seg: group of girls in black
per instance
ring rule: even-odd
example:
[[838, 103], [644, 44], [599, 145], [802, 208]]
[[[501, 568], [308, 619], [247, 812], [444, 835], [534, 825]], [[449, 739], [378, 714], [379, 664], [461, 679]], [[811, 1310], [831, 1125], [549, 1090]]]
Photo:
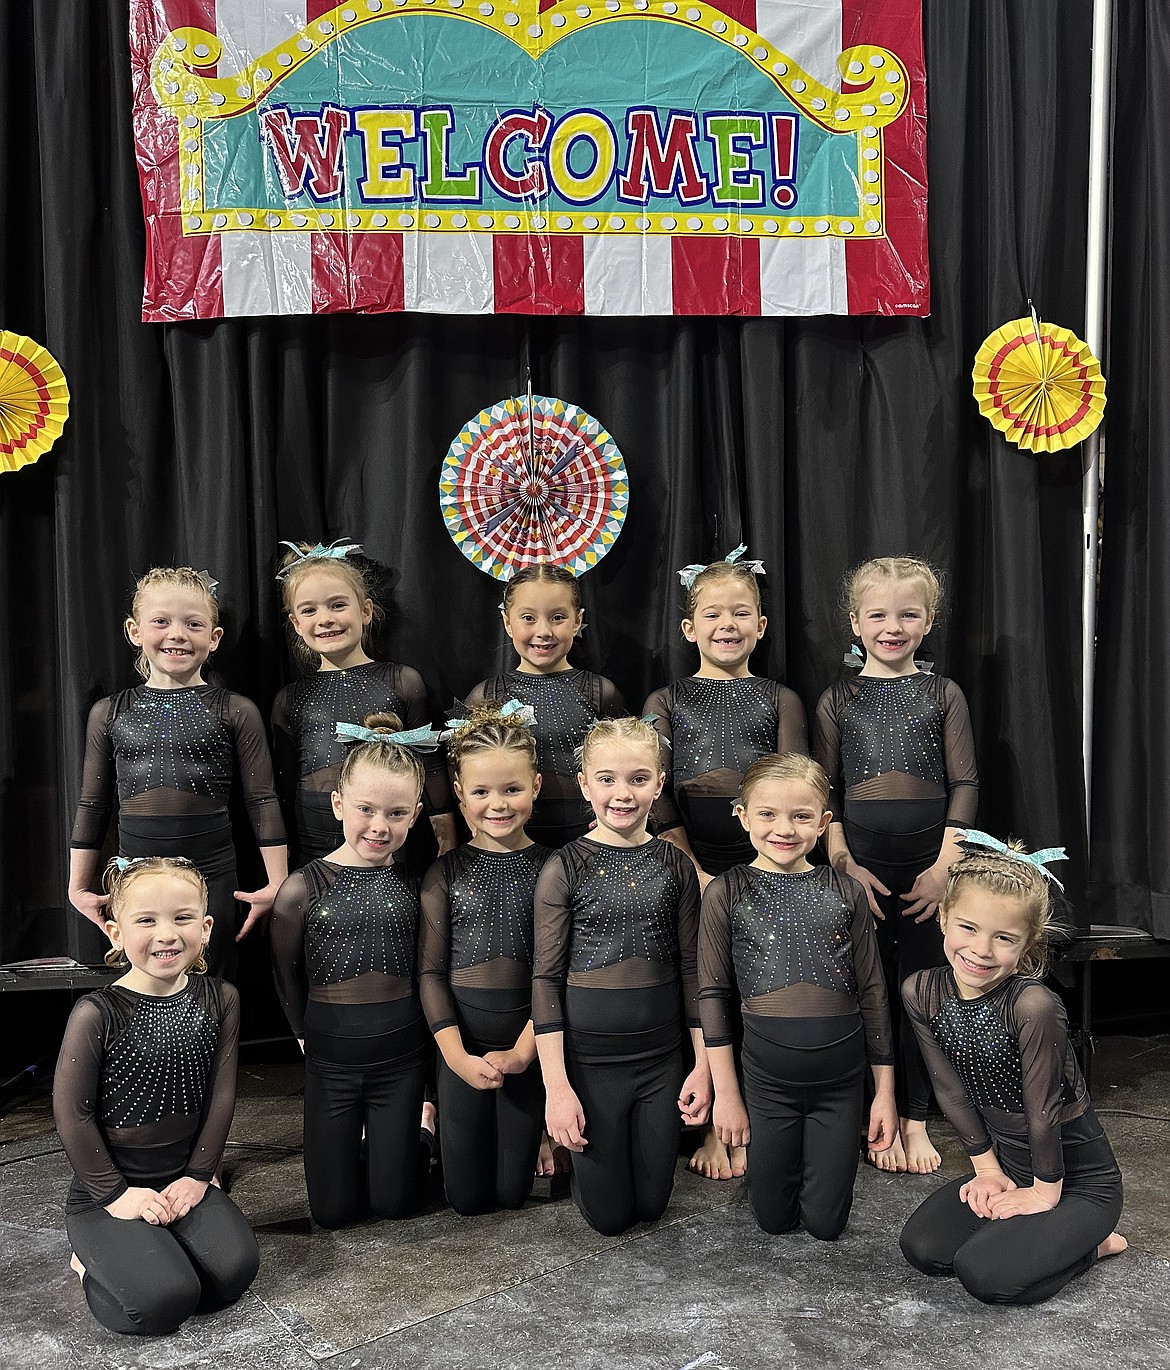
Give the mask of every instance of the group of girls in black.
[[[70, 899], [108, 934], [124, 977], [78, 1004], [67, 1029], [54, 1091], [58, 1126], [76, 1174], [67, 1212], [75, 1264], [93, 1314], [115, 1331], [172, 1331], [193, 1309], [237, 1298], [257, 1272], [256, 1244], [240, 1212], [214, 1183], [233, 1108], [238, 1001], [230, 981], [236, 942], [269, 913], [276, 988], [305, 1058], [304, 1163], [310, 1213], [323, 1228], [409, 1214], [421, 1199], [436, 1111], [446, 1197], [460, 1215], [523, 1206], [535, 1178], [567, 1159], [575, 1202], [589, 1225], [608, 1235], [660, 1217], [669, 1203], [683, 1125], [701, 1131], [691, 1167], [715, 1179], [746, 1173], [750, 1208], [763, 1229], [837, 1239], [848, 1223], [860, 1147], [880, 1169], [931, 1173], [941, 1161], [925, 1130], [931, 1088], [971, 1157], [975, 1175], [935, 1192], [905, 1226], [902, 1251], [924, 1273], [953, 1274], [980, 1300], [1021, 1303], [1044, 1299], [1099, 1257], [1120, 1251], [1121, 1178], [1083, 1087], [1059, 1001], [1042, 983], [1051, 876], [1038, 861], [974, 832], [978, 776], [963, 693], [915, 659], [940, 607], [939, 578], [923, 561], [885, 557], [860, 566], [845, 584], [858, 672], [821, 696], [810, 751], [802, 701], [781, 683], [752, 676], [748, 660], [765, 631], [756, 563], [741, 556], [680, 572], [687, 595], [682, 633], [699, 648], [699, 670], [651, 695], [643, 719], [632, 718], [614, 684], [568, 662], [583, 616], [577, 583], [566, 570], [538, 563], [508, 581], [501, 614], [519, 664], [471, 690], [463, 716], [433, 731], [420, 676], [365, 652], [375, 607], [351, 546], [295, 546], [279, 578], [296, 645], [313, 671], [278, 695], [272, 716], [276, 772], [255, 706], [202, 678], [222, 631], [207, 574], [161, 567], [141, 579], [126, 628], [146, 683], [93, 706], [73, 848]], [[239, 781], [269, 878], [262, 890], [237, 891], [226, 802]], [[396, 858], [425, 811], [440, 851], [420, 885]], [[116, 793], [120, 851], [99, 894], [96, 871]], [[291, 876], [278, 788], [294, 832]], [[459, 845], [456, 805], [471, 839]]]

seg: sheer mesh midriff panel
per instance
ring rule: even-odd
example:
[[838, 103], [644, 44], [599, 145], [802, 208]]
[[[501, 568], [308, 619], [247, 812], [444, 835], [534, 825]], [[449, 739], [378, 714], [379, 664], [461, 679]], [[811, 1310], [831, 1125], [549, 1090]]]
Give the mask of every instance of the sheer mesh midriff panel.
[[815, 1018], [843, 1016], [856, 1011], [857, 1002], [855, 997], [846, 993], [827, 990], [815, 985], [799, 984], [746, 999], [742, 1003], [742, 1012], [762, 1017], [791, 1018]]
[[413, 985], [410, 980], [378, 972], [369, 972], [338, 983], [310, 986], [307, 997], [315, 1002], [346, 1004], [363, 1004], [395, 1002], [412, 994]]
[[589, 971], [570, 971], [566, 982], [574, 987], [601, 989], [627, 989], [655, 987], [676, 980], [677, 976], [673, 966], [659, 962], [633, 957], [616, 964]]
[[891, 771], [867, 779], [849, 787], [846, 793], [848, 799], [862, 801], [868, 800], [933, 799], [941, 797], [945, 792], [928, 780], [895, 771]]
[[162, 788], [156, 788], [131, 797], [122, 802], [120, 808], [122, 813], [139, 816], [184, 816], [190, 814], [217, 814], [223, 812], [223, 805], [213, 798]]
[[470, 988], [493, 989], [514, 989], [531, 987], [531, 965], [505, 957], [498, 957], [473, 967], [455, 968], [450, 971], [449, 980], [452, 985]]

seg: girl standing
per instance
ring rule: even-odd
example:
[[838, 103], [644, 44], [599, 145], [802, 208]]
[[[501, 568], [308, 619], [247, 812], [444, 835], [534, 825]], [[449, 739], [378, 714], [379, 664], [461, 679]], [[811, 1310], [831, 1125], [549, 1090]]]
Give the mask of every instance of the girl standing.
[[[547, 1099], [547, 1127], [552, 1140], [572, 1152], [573, 1194], [589, 1225], [606, 1235], [620, 1234], [638, 1221], [656, 1221], [665, 1211], [673, 1185], [680, 1121], [705, 1122], [711, 1101], [710, 1077], [698, 1019], [695, 962], [699, 890], [692, 863], [674, 847], [648, 835], [646, 820], [663, 784], [657, 733], [645, 722], [628, 718], [600, 721], [587, 733], [581, 753], [580, 789], [596, 817], [596, 828], [552, 856], [537, 882], [533, 1019]], [[692, 1035], [696, 1064], [684, 1082], [680, 1008]]]
[[[765, 572], [761, 562], [740, 560], [747, 547], [740, 545], [725, 560], [705, 566], [688, 566], [678, 573], [687, 592], [686, 613], [681, 625], [684, 636], [698, 647], [701, 665], [695, 674], [655, 691], [646, 702], [643, 713], [654, 716], [656, 729], [667, 744], [667, 781], [651, 815], [654, 831], [688, 855], [695, 864], [701, 890], [716, 874], [753, 859], [753, 848], [733, 810], [745, 771], [760, 755], [808, 751], [805, 712], [799, 696], [779, 682], [751, 675], [749, 658], [766, 630], [757, 577]], [[740, 1146], [730, 1153], [711, 1127], [689, 1161], [690, 1168], [710, 1178], [725, 1179], [744, 1174], [746, 1155]], [[735, 1047], [740, 1045], [738, 1015], [732, 1015]]]
[[928, 1275], [956, 1275], [971, 1296], [988, 1303], [1029, 1304], [1046, 1300], [1102, 1257], [1120, 1254], [1129, 1244], [1115, 1229], [1122, 1207], [1122, 1178], [1107, 1139], [1096, 1116], [1068, 1036], [1064, 1005], [1042, 982], [1051, 914], [1046, 861], [1064, 858], [1063, 849], [1026, 855], [976, 831], [960, 835], [967, 853], [951, 870], [940, 907], [946, 965], [914, 974], [903, 987], [904, 1006], [929, 1066], [938, 1100], [969, 1156], [974, 1173], [938, 1189], [915, 1211], [903, 1230], [900, 1247], [909, 1263]]
[[567, 656], [583, 623], [583, 611], [577, 579], [563, 567], [537, 563], [518, 572], [506, 585], [502, 606], [504, 627], [520, 659], [515, 669], [479, 683], [466, 699], [469, 709], [488, 700], [516, 699], [534, 710], [538, 769], [544, 780], [527, 830], [534, 841], [549, 847], [559, 847], [588, 831], [590, 820], [577, 785], [577, 752], [589, 727], [599, 718], [621, 716], [627, 709], [614, 684], [603, 676], [571, 667]]
[[278, 992], [290, 1024], [305, 1053], [304, 1162], [310, 1211], [320, 1227], [337, 1228], [369, 1216], [400, 1218], [416, 1205], [420, 1182], [419, 1116], [423, 1101], [427, 1036], [415, 986], [415, 951], [419, 922], [418, 890], [394, 861], [420, 811], [424, 769], [415, 755], [398, 743], [400, 721], [392, 715], [371, 715], [363, 728], [342, 725], [358, 741], [344, 761], [332, 803], [345, 839], [339, 848], [288, 877], [277, 894], [272, 929], [272, 946]]
[[207, 977], [204, 956], [212, 930], [206, 882], [194, 865], [180, 858], [150, 857], [111, 865], [106, 931], [112, 945], [107, 962], [130, 967], [120, 979], [78, 1001], [67, 1024], [54, 1079], [54, 1119], [74, 1175], [66, 1206], [66, 1225], [86, 1300], [93, 1315], [110, 1331], [159, 1335], [175, 1331], [194, 1311], [233, 1303], [250, 1285], [259, 1267], [258, 1244], [244, 1216], [212, 1180], [226, 1143], [235, 1105], [239, 1004], [235, 989]]
[[[913, 971], [942, 963], [942, 945], [936, 914], [950, 865], [960, 856], [954, 834], [975, 819], [979, 788], [966, 698], [953, 680], [919, 670], [914, 657], [933, 624], [942, 598], [938, 575], [924, 561], [902, 557], [874, 559], [860, 566], [847, 581], [845, 592], [852, 628], [865, 652], [860, 674], [826, 690], [818, 704], [814, 753], [830, 778], [833, 819], [826, 838], [830, 863], [862, 884], [877, 923], [877, 933], [890, 1002], [896, 1005], [899, 985]], [[869, 1161], [882, 1169], [929, 1173], [942, 1161], [925, 1131], [931, 1084], [913, 1033], [897, 1027], [899, 1137], [887, 1152], [870, 1151]]]
[[[298, 858], [302, 864], [336, 850], [343, 838], [331, 802], [346, 750], [335, 734], [336, 723], [376, 712], [394, 713], [409, 730], [430, 725], [427, 689], [420, 674], [409, 666], [373, 660], [367, 653], [369, 627], [377, 613], [365, 574], [348, 556], [361, 550], [356, 544], [315, 545], [285, 543], [290, 548], [278, 576], [285, 610], [294, 634], [294, 653], [309, 673], [278, 692], [272, 711], [275, 762], [282, 799], [293, 795]], [[441, 749], [424, 758], [424, 802], [441, 854], [456, 845], [454, 806]]]
[[[98, 701], [88, 718], [82, 789], [72, 834], [69, 897], [75, 908], [102, 927], [105, 898], [92, 888], [116, 793], [120, 852], [125, 856], [175, 855], [194, 861], [206, 879], [213, 930], [207, 959], [214, 973], [231, 978], [238, 958], [236, 944], [269, 909], [288, 868], [285, 834], [273, 784], [271, 762], [261, 716], [250, 700], [204, 681], [203, 668], [222, 638], [212, 583], [205, 572], [159, 566], [139, 579], [124, 633], [140, 653], [136, 664], [145, 684]], [[227, 807], [236, 774], [269, 880], [262, 889], [249, 893], [236, 889], [236, 859]], [[249, 913], [237, 934], [237, 900], [249, 905]]]
[[[807, 858], [830, 822], [827, 778], [818, 764], [799, 754], [761, 757], [748, 767], [736, 813], [756, 852], [754, 861], [714, 878], [703, 897], [699, 943], [700, 1008], [715, 1090], [713, 1121], [721, 1141], [730, 1146], [749, 1145], [748, 1195], [756, 1220], [768, 1233], [788, 1232], [800, 1222], [816, 1239], [833, 1240], [844, 1230], [851, 1208], [863, 1104], [863, 1075], [868, 1060], [875, 1087], [868, 1128], [870, 1146], [877, 1152], [891, 1145], [897, 1129], [888, 1007], [866, 893], [855, 881], [826, 866], [812, 866]], [[734, 994], [742, 1002], [744, 1091], [741, 1097], [732, 1050], [730, 1010]]]
[[470, 842], [439, 859], [424, 878], [421, 897], [420, 998], [439, 1051], [438, 1092], [443, 1170], [448, 1201], [461, 1215], [522, 1206], [530, 1191], [543, 1128], [544, 1102], [531, 1019], [534, 889], [549, 850], [530, 841], [524, 829], [541, 786], [529, 712], [512, 701], [502, 710], [482, 705], [457, 727], [447, 744], [456, 792], [474, 834]]

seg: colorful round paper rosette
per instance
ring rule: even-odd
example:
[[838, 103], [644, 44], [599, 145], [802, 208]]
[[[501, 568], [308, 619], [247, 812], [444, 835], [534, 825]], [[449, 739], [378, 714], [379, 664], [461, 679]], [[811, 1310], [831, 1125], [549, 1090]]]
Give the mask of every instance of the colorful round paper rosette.
[[461, 552], [478, 568], [502, 581], [537, 561], [566, 567], [576, 576], [596, 565], [610, 549], [622, 529], [628, 502], [628, 483], [624, 461], [617, 445], [595, 417], [564, 400], [538, 395], [511, 397], [484, 409], [460, 431], [445, 456], [440, 477], [440, 506], [448, 531]]
[[978, 349], [972, 373], [973, 391], [982, 414], [1013, 443], [1032, 452], [1052, 452], [1072, 447], [1093, 432], [1101, 422], [1106, 402], [1105, 383], [1098, 361], [1084, 342], [1068, 330], [1031, 316], [1011, 321], [993, 332]]
[[69, 411], [69, 389], [61, 367], [46, 349], [29, 337], [0, 329], [0, 471], [13, 471], [35, 462], [50, 449], [61, 433]]

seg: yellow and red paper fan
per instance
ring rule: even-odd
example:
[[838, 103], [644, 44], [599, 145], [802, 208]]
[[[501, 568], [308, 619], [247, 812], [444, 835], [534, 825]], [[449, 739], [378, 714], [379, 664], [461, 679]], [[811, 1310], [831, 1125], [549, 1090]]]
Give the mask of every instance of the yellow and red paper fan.
[[974, 394], [982, 414], [1013, 443], [1031, 452], [1052, 452], [1072, 447], [1093, 432], [1101, 422], [1106, 402], [1105, 385], [1099, 362], [1085, 343], [1068, 330], [1039, 320], [1034, 311], [1030, 317], [1013, 320], [993, 332], [978, 349], [972, 373]]
[[69, 388], [59, 364], [45, 348], [24, 335], [0, 330], [0, 471], [14, 471], [37, 460], [50, 449], [61, 433], [69, 412]]

